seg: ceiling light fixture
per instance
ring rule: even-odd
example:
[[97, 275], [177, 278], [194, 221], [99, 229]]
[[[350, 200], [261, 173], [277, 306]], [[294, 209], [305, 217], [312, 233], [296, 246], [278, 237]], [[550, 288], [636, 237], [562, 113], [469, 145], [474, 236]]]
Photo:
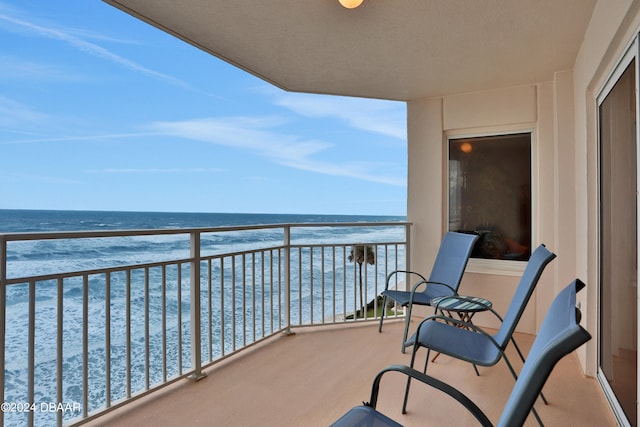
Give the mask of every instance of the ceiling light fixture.
[[352, 9], [356, 8], [362, 4], [363, 0], [338, 0], [340, 4], [344, 7], [348, 9]]

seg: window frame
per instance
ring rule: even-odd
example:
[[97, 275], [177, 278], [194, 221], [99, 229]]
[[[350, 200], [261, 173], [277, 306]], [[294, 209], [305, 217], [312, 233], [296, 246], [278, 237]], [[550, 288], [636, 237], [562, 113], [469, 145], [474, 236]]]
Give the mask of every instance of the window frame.
[[[443, 181], [444, 187], [443, 191], [445, 200], [444, 213], [445, 229], [449, 231], [450, 205], [450, 190], [449, 186], [451, 141], [466, 138], [478, 138], [498, 136], [505, 136], [528, 133], [530, 135], [531, 187], [531, 253], [537, 245], [537, 202], [538, 197], [537, 184], [537, 141], [535, 128], [528, 126], [515, 128], [472, 131], [474, 132], [460, 132], [452, 131], [445, 133], [444, 166], [445, 179]], [[513, 276], [521, 276], [528, 261], [504, 260], [480, 258], [470, 258], [466, 268], [466, 272], [485, 274]]]

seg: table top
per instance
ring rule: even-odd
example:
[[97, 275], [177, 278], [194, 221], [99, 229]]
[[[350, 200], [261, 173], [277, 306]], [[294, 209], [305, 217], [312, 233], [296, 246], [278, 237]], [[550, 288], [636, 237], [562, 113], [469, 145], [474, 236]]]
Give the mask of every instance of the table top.
[[431, 306], [436, 307], [442, 310], [458, 312], [478, 312], [488, 310], [492, 305], [491, 301], [483, 298], [470, 296], [463, 296], [445, 296], [433, 298], [431, 301]]

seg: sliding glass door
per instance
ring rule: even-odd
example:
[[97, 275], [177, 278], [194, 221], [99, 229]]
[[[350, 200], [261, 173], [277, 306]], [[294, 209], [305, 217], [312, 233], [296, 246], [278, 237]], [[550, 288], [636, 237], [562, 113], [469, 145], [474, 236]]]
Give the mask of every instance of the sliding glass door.
[[637, 103], [636, 88], [638, 79], [636, 68], [637, 55], [631, 52], [615, 72], [608, 86], [599, 99], [600, 151], [600, 274], [599, 291], [600, 295], [599, 314], [599, 377], [622, 425], [637, 426], [637, 311], [638, 299], [637, 276], [638, 243], [637, 234], [637, 122]]

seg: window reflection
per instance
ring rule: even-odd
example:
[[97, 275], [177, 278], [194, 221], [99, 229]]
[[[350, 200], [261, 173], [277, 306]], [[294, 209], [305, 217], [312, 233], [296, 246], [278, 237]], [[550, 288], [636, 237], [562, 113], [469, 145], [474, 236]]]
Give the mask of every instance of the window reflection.
[[481, 236], [471, 256], [478, 258], [513, 260], [528, 260], [531, 250], [531, 133], [525, 133], [471, 138], [449, 139], [449, 230], [477, 234]]

